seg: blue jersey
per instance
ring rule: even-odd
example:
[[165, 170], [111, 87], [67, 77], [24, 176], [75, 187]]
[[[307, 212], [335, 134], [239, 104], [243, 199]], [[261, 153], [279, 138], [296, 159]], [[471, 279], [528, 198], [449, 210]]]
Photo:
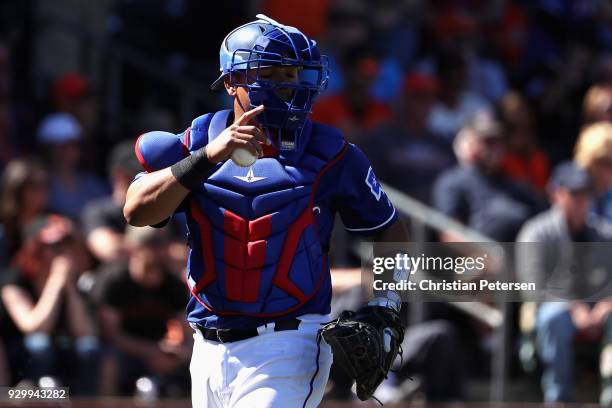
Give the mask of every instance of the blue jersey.
[[[218, 164], [206, 180], [191, 192], [178, 210], [186, 213], [190, 250], [187, 268], [187, 279], [191, 296], [187, 309], [188, 320], [206, 327], [225, 328], [251, 328], [277, 319], [313, 313], [326, 314], [330, 311], [331, 279], [327, 257], [335, 213], [339, 214], [347, 230], [356, 234], [373, 235], [381, 232], [395, 221], [396, 211], [377, 181], [367, 157], [354, 145], [347, 143], [336, 129], [307, 121], [304, 131], [308, 142], [297, 152], [270, 152], [249, 168], [239, 167], [230, 160]], [[231, 122], [231, 110], [201, 116], [194, 120], [191, 127], [179, 135], [163, 132], [152, 132], [142, 135], [136, 143], [136, 154], [147, 172], [155, 171], [169, 166], [213, 140]]]

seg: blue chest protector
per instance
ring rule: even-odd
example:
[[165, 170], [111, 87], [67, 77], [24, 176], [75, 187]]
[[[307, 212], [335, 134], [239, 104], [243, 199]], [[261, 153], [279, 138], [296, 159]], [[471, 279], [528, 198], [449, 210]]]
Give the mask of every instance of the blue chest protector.
[[[261, 158], [250, 168], [239, 167], [230, 160], [220, 163], [199, 189], [194, 190], [188, 195], [186, 209], [191, 248], [188, 261], [188, 282], [191, 293], [204, 308], [217, 315], [240, 315], [258, 317], [282, 316], [298, 309], [315, 296], [329, 273], [329, 266], [318, 235], [313, 213], [313, 205], [321, 179], [345, 154], [348, 146], [340, 133], [329, 127], [308, 122], [303, 134], [309, 135], [305, 144], [298, 152], [279, 152], [272, 157]], [[206, 114], [194, 120], [191, 127], [181, 136], [179, 146], [173, 148], [185, 155], [202, 147], [214, 139], [227, 125], [229, 111], [220, 111], [213, 114]], [[167, 157], [152, 158], [158, 162], [171, 160]], [[165, 167], [173, 163], [161, 163], [154, 167]], [[150, 162], [151, 152], [141, 162]], [[142, 156], [137, 143], [137, 155]]]

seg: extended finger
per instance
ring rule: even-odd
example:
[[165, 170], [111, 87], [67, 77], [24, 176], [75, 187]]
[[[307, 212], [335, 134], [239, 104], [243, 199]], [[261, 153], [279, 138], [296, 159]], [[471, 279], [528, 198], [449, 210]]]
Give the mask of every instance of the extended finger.
[[250, 110], [245, 112], [240, 116], [236, 122], [237, 125], [245, 125], [247, 124], [264, 110], [264, 105], [260, 105]]

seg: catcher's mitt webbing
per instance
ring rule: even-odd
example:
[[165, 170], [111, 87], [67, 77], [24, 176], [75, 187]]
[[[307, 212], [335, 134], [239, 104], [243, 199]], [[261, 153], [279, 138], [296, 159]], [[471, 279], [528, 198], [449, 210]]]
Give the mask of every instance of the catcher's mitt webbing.
[[322, 336], [331, 347], [335, 362], [342, 367], [349, 376], [355, 380], [358, 399], [365, 401], [372, 397], [379, 384], [385, 379], [392, 364], [399, 352], [404, 333], [404, 329], [396, 312], [388, 308], [376, 306], [365, 306], [357, 312], [343, 312], [339, 318], [325, 325], [321, 330]]

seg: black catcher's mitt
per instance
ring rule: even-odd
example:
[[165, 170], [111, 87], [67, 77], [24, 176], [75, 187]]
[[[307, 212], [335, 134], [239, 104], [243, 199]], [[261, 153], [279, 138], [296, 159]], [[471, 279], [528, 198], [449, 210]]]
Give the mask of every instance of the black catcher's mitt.
[[337, 319], [323, 326], [321, 333], [326, 342], [331, 346], [335, 362], [341, 366], [351, 378], [355, 379], [358, 398], [363, 401], [371, 398], [379, 384], [385, 379], [390, 368], [399, 352], [404, 335], [404, 328], [396, 311], [390, 308], [379, 306], [365, 306], [356, 312], [348, 311], [343, 312]]

